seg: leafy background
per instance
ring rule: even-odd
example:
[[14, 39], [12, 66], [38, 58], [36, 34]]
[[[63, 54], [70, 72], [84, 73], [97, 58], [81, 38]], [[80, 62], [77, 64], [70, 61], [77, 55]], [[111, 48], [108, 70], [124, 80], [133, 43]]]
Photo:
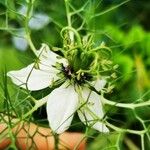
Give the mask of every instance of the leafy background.
[[[119, 66], [117, 74], [117, 79], [114, 81], [115, 85], [114, 91], [106, 95], [106, 98], [118, 102], [135, 102], [146, 101], [150, 99], [150, 22], [148, 16], [150, 16], [150, 1], [144, 0], [131, 0], [121, 5], [124, 2], [120, 0], [90, 0], [86, 1], [82, 0], [70, 1], [75, 10], [77, 10], [84, 6], [84, 8], [79, 15], [74, 15], [73, 22], [75, 28], [79, 27], [84, 19], [85, 23], [80, 32], [81, 36], [87, 33], [94, 33], [94, 39], [95, 43], [99, 44], [103, 41], [111, 48], [113, 53], [112, 56], [114, 63], [118, 64]], [[33, 61], [34, 57], [29, 47], [24, 51], [15, 48], [12, 38], [21, 27], [23, 30], [24, 24], [23, 17], [19, 14], [17, 12], [20, 7], [26, 3], [24, 0], [14, 0], [8, 1], [4, 0], [0, 0], [0, 44], [0, 81], [1, 85], [0, 92], [0, 109], [2, 113], [5, 109], [6, 103], [4, 96], [5, 86], [3, 74], [7, 71], [21, 68]], [[33, 42], [38, 49], [41, 43], [47, 43], [50, 47], [54, 46], [61, 47], [62, 43], [62, 40], [59, 33], [62, 27], [66, 26], [67, 24], [65, 8], [63, 0], [55, 0], [51, 1], [43, 0], [41, 1], [37, 0], [34, 4], [34, 11], [38, 12], [42, 12], [48, 15], [50, 19], [49, 23], [41, 29], [37, 30], [32, 29], [32, 34], [31, 34]], [[122, 149], [140, 149], [140, 136], [112, 132], [110, 136], [98, 133], [92, 129], [89, 133], [88, 144], [89, 144], [88, 149], [96, 150], [99, 149], [109, 149], [114, 150], [119, 148]], [[124, 109], [116, 108], [113, 109], [106, 107], [108, 111], [109, 120], [115, 124], [125, 128], [136, 129], [141, 129], [142, 125], [137, 116], [145, 123], [148, 129], [149, 124], [150, 108], [148, 106], [143, 108], [139, 108], [134, 111]], [[27, 95], [20, 90], [8, 80], [8, 89], [11, 100], [15, 102], [14, 105], [18, 106], [16, 110], [23, 113], [29, 110], [32, 104], [25, 101]], [[34, 114], [33, 115], [32, 121], [45, 125], [46, 117], [45, 108], [43, 107]], [[72, 131], [85, 131], [84, 125], [80, 123], [76, 115], [75, 118], [70, 129]], [[145, 148], [149, 149], [150, 145], [148, 140], [145, 136]], [[40, 119], [37, 114], [42, 114]]]

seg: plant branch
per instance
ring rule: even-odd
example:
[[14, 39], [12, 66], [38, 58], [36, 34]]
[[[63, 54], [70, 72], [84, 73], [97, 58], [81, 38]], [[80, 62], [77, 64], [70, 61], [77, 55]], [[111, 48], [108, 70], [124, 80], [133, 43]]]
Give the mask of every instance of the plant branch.
[[30, 15], [33, 9], [33, 2], [28, 2], [27, 11], [25, 19], [25, 26], [26, 38], [31, 49], [36, 56], [37, 56], [36, 49], [32, 41], [30, 34], [30, 30], [28, 26], [31, 16]]
[[150, 104], [150, 100], [144, 102], [138, 103], [120, 103], [108, 100], [104, 98], [101, 98], [101, 101], [105, 104], [106, 104], [118, 107], [125, 108], [134, 109], [140, 107], [149, 106]]

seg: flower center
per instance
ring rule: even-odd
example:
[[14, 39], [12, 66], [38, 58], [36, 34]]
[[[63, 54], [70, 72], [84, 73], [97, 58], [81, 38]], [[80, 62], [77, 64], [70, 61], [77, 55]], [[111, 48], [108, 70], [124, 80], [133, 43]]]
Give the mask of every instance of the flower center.
[[64, 67], [63, 65], [63, 72], [66, 77], [70, 79], [71, 79], [72, 73], [73, 72], [70, 67], [71, 66]]
[[63, 70], [62, 68], [64, 76], [68, 79], [73, 81], [75, 84], [79, 84], [79, 85], [87, 83], [85, 82], [87, 81], [91, 81], [92, 80], [92, 76], [91, 75], [87, 73], [83, 73], [82, 71], [82, 73], [78, 73], [73, 70], [70, 66], [64, 67], [63, 65]]

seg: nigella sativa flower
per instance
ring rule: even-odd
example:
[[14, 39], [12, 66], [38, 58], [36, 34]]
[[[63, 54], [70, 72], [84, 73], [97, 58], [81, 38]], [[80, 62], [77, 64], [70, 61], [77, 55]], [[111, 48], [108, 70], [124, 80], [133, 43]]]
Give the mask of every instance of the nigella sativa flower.
[[[63, 132], [68, 129], [72, 121], [74, 113], [77, 112], [82, 122], [87, 125], [92, 127], [97, 130], [101, 132], [109, 132], [108, 128], [107, 128], [103, 122], [104, 113], [103, 108], [101, 101], [101, 99], [104, 97], [96, 92], [97, 91], [101, 91], [104, 87], [106, 83], [106, 80], [98, 77], [93, 79], [88, 73], [83, 73], [76, 75], [75, 69], [73, 69], [71, 64], [67, 59], [62, 57], [50, 50], [46, 44], [42, 44], [42, 47], [37, 52], [38, 57], [37, 61], [20, 70], [16, 71], [12, 71], [8, 72], [8, 76], [12, 79], [13, 83], [25, 89], [32, 91], [37, 91], [48, 87], [53, 85], [57, 81], [62, 81], [60, 86], [56, 88], [48, 95], [44, 98], [48, 99], [47, 104], [47, 114], [49, 123], [51, 128], [55, 133], [59, 134]], [[90, 89], [86, 84], [86, 82], [90, 82], [93, 87], [95, 91]]]

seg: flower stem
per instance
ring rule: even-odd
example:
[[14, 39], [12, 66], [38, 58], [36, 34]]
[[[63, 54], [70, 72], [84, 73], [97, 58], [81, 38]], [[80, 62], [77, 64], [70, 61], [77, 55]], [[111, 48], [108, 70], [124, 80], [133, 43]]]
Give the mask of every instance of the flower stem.
[[[69, 3], [68, 0], [64, 0], [66, 9], [66, 13], [68, 26], [70, 28], [72, 28], [71, 19], [71, 15], [69, 7]], [[70, 38], [72, 45], [74, 42], [74, 32], [73, 31], [69, 31], [69, 38]]]
[[52, 135], [54, 136], [55, 148], [53, 149], [58, 150], [59, 150], [59, 135], [55, 133]]
[[30, 30], [28, 26], [30, 19], [30, 15], [33, 9], [33, 2], [31, 2], [29, 1], [28, 3], [26, 16], [25, 19], [25, 26], [26, 38], [31, 49], [36, 56], [37, 56], [36, 51], [36, 49], [32, 41], [30, 34]]
[[142, 134], [141, 137], [141, 149], [144, 150], [145, 150], [144, 141], [144, 134]]
[[[78, 46], [81, 47], [82, 45], [80, 36], [76, 30], [74, 28], [67, 26], [68, 27], [64, 27], [61, 32], [61, 36], [63, 37], [63, 33], [65, 30], [69, 30], [68, 31], [73, 33], [76, 37]], [[73, 42], [73, 41], [72, 40], [72, 42]]]
[[148, 131], [146, 130], [136, 130], [126, 129], [120, 128], [114, 125], [109, 123], [110, 122], [105, 122], [106, 125], [112, 129], [118, 132], [123, 133], [129, 133], [138, 135], [142, 135], [146, 133]]
[[44, 98], [35, 102], [35, 106], [27, 113], [24, 115], [23, 115], [22, 119], [24, 119], [30, 115], [34, 112], [39, 108], [44, 105], [47, 101], [48, 99], [49, 98], [45, 97]]
[[120, 103], [108, 100], [104, 98], [101, 98], [101, 101], [105, 104], [106, 104], [118, 107], [125, 108], [134, 109], [140, 107], [149, 106], [150, 104], [150, 100], [144, 102], [138, 103], [134, 104], [136, 103]]

